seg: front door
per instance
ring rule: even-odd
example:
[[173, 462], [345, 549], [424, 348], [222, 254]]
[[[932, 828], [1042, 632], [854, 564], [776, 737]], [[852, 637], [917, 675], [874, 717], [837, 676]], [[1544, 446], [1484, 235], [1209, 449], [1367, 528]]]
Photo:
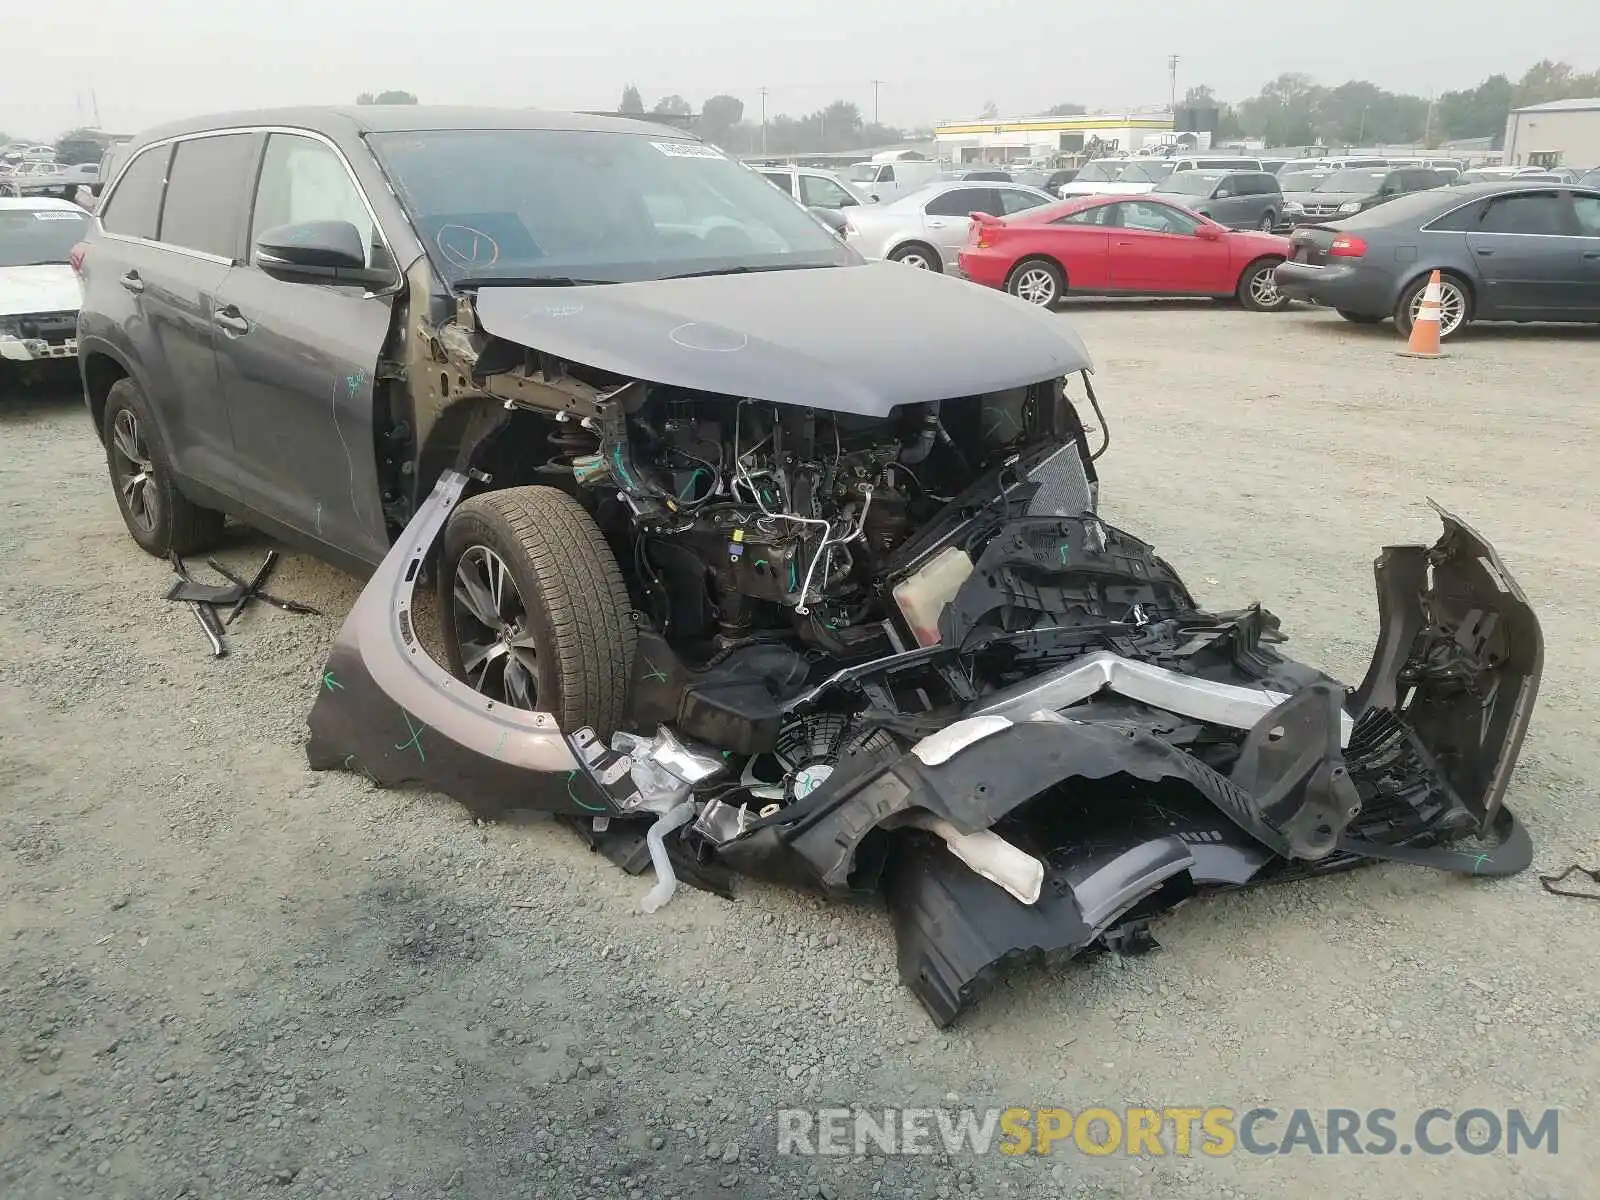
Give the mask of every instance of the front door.
[[1573, 193], [1573, 204], [1580, 244], [1579, 257], [1579, 305], [1584, 319], [1600, 321], [1600, 194], [1586, 193]]
[[1112, 205], [1106, 219], [1114, 227], [1110, 229], [1110, 286], [1113, 290], [1158, 294], [1221, 294], [1232, 290], [1228, 280], [1230, 252], [1225, 240], [1208, 240], [1195, 234], [1202, 221], [1170, 205], [1148, 200], [1129, 200]]
[[1592, 239], [1577, 237], [1570, 195], [1554, 189], [1495, 196], [1467, 238], [1475, 263], [1485, 282], [1485, 303], [1480, 309], [1481, 316], [1517, 319], [1557, 319], [1580, 307], [1582, 290], [1581, 273], [1585, 245], [1592, 247]]
[[368, 294], [361, 286], [286, 282], [270, 277], [252, 262], [258, 234], [275, 226], [317, 220], [353, 222], [369, 241], [369, 266], [393, 260], [348, 166], [332, 145], [306, 134], [272, 133], [268, 139], [250, 221], [251, 260], [230, 272], [217, 298], [218, 368], [232, 418], [239, 473], [238, 486], [250, 507], [349, 556], [376, 564], [389, 548], [378, 478], [373, 415], [375, 371], [390, 329], [392, 299]]

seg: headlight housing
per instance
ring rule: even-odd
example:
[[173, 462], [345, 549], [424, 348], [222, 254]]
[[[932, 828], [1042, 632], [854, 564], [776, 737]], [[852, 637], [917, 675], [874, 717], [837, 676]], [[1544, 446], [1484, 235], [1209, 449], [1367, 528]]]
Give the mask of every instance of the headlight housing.
[[1361, 211], [1361, 205], [1359, 201], [1351, 201], [1343, 203], [1339, 206], [1338, 211], [1345, 214], [1353, 214]]
[[1283, 206], [1283, 212], [1287, 213], [1294, 212], [1303, 212], [1303, 206], [1300, 202], [1288, 201]]

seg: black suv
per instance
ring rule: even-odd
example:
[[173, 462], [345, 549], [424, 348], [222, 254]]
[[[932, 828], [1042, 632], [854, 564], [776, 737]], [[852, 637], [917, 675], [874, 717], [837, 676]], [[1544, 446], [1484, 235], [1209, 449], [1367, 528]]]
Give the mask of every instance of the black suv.
[[[658, 879], [639, 907], [650, 913], [687, 877], [723, 891], [733, 870], [847, 891], [883, 890], [900, 939], [901, 974], [941, 1025], [974, 1000], [999, 964], [1034, 953], [1134, 945], [1152, 913], [1199, 892], [1387, 857], [1494, 876], [1526, 866], [1532, 845], [1500, 803], [1533, 703], [1543, 651], [1537, 622], [1492, 548], [1449, 515], [1437, 547], [1388, 547], [1378, 569], [1385, 624], [1370, 674], [1357, 692], [1277, 653], [1277, 621], [1262, 609], [1202, 611], [1164, 558], [1096, 515], [1097, 474], [1078, 398], [1097, 412], [1085, 347], [1062, 318], [1003, 292], [860, 257], [762, 176], [678, 129], [613, 117], [379, 106], [235, 115], [162, 128], [131, 144], [79, 258], [85, 291], [78, 344], [87, 397], [129, 532], [151, 554], [202, 550], [230, 515], [371, 573], [313, 686], [308, 763], [446, 791], [483, 812], [514, 806], [562, 813], [615, 862]], [[436, 581], [446, 671], [413, 627], [415, 585]], [[1469, 827], [1505, 835], [1486, 852], [1427, 852]], [[1472, 621], [1495, 633], [1464, 644], [1457, 631]]]

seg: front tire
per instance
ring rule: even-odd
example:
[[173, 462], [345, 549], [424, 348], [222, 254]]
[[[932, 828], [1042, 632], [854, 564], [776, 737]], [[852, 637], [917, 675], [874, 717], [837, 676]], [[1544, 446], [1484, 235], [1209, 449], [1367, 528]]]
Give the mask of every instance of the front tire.
[[211, 549], [220, 541], [225, 523], [225, 515], [190, 502], [179, 490], [146, 397], [132, 379], [124, 378], [113, 384], [107, 393], [102, 432], [109, 471], [122, 517], [131, 536], [144, 551], [158, 557], [193, 555]]
[[943, 271], [942, 261], [938, 253], [932, 246], [919, 242], [911, 242], [895, 248], [887, 257], [888, 261], [895, 262], [918, 269], [937, 271]]
[[1277, 290], [1273, 274], [1276, 267], [1283, 260], [1270, 258], [1256, 261], [1247, 268], [1241, 277], [1236, 290], [1237, 299], [1246, 310], [1260, 312], [1277, 312], [1287, 307], [1289, 299]]
[[[1440, 337], [1442, 343], [1458, 333], [1472, 320], [1472, 296], [1467, 286], [1459, 277], [1441, 272]], [[1396, 328], [1401, 336], [1409, 339], [1415, 314], [1420, 307], [1422, 296], [1429, 281], [1429, 275], [1424, 275], [1415, 280], [1402, 294], [1393, 313]]]
[[1276, 227], [1276, 214], [1269, 210], [1261, 218], [1258, 222], [1256, 228], [1261, 231], [1270, 233]]
[[447, 523], [438, 574], [445, 650], [452, 672], [482, 693], [514, 707], [552, 713], [563, 732], [590, 726], [604, 738], [625, 722], [637, 637], [627, 590], [613, 553], [593, 520], [577, 501], [553, 487], [529, 486], [484, 493], [460, 504]]
[[1013, 268], [1006, 281], [1005, 288], [1009, 293], [1034, 305], [1048, 309], [1060, 301], [1066, 290], [1066, 281], [1063, 273], [1057, 264], [1048, 260], [1035, 258], [1022, 261]]

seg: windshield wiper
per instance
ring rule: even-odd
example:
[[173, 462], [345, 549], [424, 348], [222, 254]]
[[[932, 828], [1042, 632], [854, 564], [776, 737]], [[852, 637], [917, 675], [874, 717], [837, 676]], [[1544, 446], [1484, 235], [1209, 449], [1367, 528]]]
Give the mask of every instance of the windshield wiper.
[[523, 276], [508, 276], [466, 276], [453, 281], [453, 286], [460, 288], [475, 288], [499, 286], [565, 287], [611, 284], [620, 281], [543, 275]]
[[674, 274], [661, 277], [663, 279], [682, 279], [753, 273], [761, 273], [792, 270], [830, 268], [842, 265], [834, 263], [792, 263], [762, 266], [739, 265]]

